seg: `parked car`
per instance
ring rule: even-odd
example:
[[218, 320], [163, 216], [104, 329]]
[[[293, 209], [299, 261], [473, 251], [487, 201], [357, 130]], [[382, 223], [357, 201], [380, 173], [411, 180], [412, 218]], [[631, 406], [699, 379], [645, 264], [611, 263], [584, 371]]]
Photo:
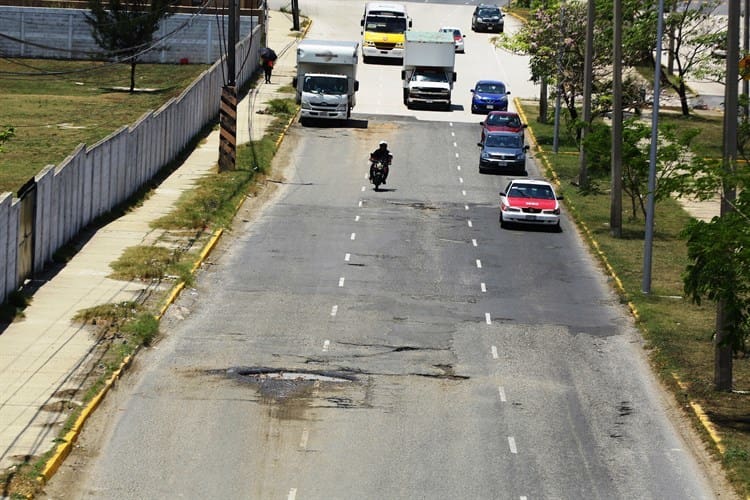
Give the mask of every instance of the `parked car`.
[[473, 95], [472, 98], [471, 109], [472, 113], [485, 113], [496, 110], [506, 111], [508, 106], [508, 96], [510, 93], [503, 82], [494, 80], [479, 80], [471, 91]]
[[483, 141], [486, 134], [490, 132], [495, 132], [502, 131], [518, 133], [523, 136], [524, 128], [526, 128], [527, 124], [522, 123], [519, 115], [515, 112], [503, 111], [493, 111], [488, 113], [487, 117], [480, 123], [482, 127], [480, 140]]
[[474, 9], [472, 20], [472, 31], [495, 31], [501, 33], [504, 31], [504, 17], [499, 7], [495, 5], [481, 4]]
[[459, 53], [465, 53], [464, 40], [464, 36], [459, 28], [453, 27], [443, 27], [438, 30], [441, 32], [445, 32], [451, 34], [454, 38], [455, 47], [455, 51]]
[[515, 132], [491, 132], [487, 133], [483, 141], [476, 144], [481, 148], [479, 166], [479, 172], [483, 173], [491, 170], [500, 173], [507, 173], [519, 175], [526, 175], [526, 153], [529, 148], [524, 142], [523, 136]]
[[556, 195], [554, 189], [550, 183], [544, 180], [524, 179], [513, 179], [507, 185], [505, 191], [500, 192], [500, 208], [499, 221], [502, 228], [512, 223], [541, 225], [552, 226], [559, 230], [560, 226], [560, 206], [559, 201], [564, 197], [560, 195]]

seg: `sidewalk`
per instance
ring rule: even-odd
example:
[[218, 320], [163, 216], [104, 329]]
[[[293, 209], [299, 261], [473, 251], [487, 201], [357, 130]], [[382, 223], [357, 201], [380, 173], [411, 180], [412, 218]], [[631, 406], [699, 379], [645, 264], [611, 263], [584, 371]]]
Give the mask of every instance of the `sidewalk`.
[[[12, 324], [0, 334], [0, 470], [41, 455], [52, 449], [67, 415], [66, 407], [80, 404], [80, 389], [90, 373], [83, 370], [91, 363], [95, 346], [93, 337], [87, 329], [70, 321], [79, 310], [107, 303], [135, 300], [142, 294], [150, 291], [149, 286], [139, 282], [126, 282], [109, 279], [110, 265], [127, 247], [154, 244], [164, 233], [149, 226], [152, 221], [170, 212], [182, 193], [193, 188], [196, 180], [214, 171], [218, 160], [219, 131], [215, 130], [187, 159], [183, 165], [161, 184], [142, 206], [97, 231], [68, 264], [49, 280], [41, 283], [24, 313], [26, 318]], [[279, 97], [278, 88], [290, 84], [295, 71], [296, 58], [295, 37], [289, 36], [293, 21], [284, 13], [272, 11], [269, 19], [268, 44], [279, 55], [270, 84], [259, 83], [238, 105], [237, 140], [239, 144], [262, 137], [273, 116], [258, 113], [269, 100]]]

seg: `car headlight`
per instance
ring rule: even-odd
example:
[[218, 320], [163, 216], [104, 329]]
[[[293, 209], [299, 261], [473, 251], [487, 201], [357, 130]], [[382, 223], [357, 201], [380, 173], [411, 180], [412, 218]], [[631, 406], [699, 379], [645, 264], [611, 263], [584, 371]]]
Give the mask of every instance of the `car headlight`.
[[501, 204], [501, 210], [505, 212], [520, 212], [521, 210], [519, 208], [511, 207], [507, 205], [503, 204]]
[[310, 103], [306, 101], [302, 101], [301, 106], [302, 109], [312, 109], [312, 107]]
[[481, 158], [484, 159], [488, 159], [490, 156], [491, 155], [487, 152], [483, 151], [481, 154]]
[[525, 154], [523, 153], [519, 153], [516, 155], [516, 159], [518, 160], [522, 160], [525, 159]]
[[404, 43], [402, 42], [399, 42], [395, 43], [394, 47], [397, 48], [402, 48], [404, 47]]
[[375, 43], [372, 41], [366, 41], [362, 44], [365, 46], [371, 47], [375, 46]]

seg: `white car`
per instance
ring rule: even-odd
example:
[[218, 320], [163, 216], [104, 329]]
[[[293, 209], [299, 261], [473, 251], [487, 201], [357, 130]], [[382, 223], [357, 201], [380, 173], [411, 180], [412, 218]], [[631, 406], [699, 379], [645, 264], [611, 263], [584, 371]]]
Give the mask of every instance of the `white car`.
[[450, 34], [454, 37], [455, 49], [456, 52], [464, 53], [464, 36], [459, 28], [453, 27], [443, 27], [438, 30], [441, 32], [445, 32]]
[[551, 226], [556, 230], [560, 231], [560, 201], [563, 197], [556, 194], [551, 184], [545, 180], [527, 179], [514, 179], [509, 182], [505, 190], [500, 193], [500, 209], [499, 222], [504, 228], [513, 223]]

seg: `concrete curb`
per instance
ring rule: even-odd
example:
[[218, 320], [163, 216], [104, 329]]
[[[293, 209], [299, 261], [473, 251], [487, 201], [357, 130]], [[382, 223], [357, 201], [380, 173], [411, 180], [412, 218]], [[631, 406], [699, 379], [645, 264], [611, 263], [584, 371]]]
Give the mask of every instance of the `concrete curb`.
[[[575, 215], [575, 222], [583, 231], [587, 240], [593, 248], [597, 256], [601, 261], [610, 277], [614, 280], [617, 290], [623, 298], [627, 298], [627, 294], [619, 277], [614, 270], [591, 232], [584, 222], [577, 216], [578, 212], [574, 205], [567, 198], [563, 200], [566, 208]], [[690, 399], [688, 402], [696, 417], [712, 440], [721, 455], [725, 453], [726, 449], [714, 424], [708, 417], [700, 405]], [[539, 145], [532, 129], [528, 128], [530, 141], [536, 150], [541, 153], [540, 159], [552, 179], [557, 186], [561, 185], [559, 178], [549, 161], [544, 150]], [[521, 106], [519, 98], [514, 98], [514, 104], [524, 123], [528, 123], [528, 119]], [[629, 299], [627, 305], [636, 322], [640, 322], [640, 316], [636, 307]], [[681, 390], [687, 391], [688, 387], [675, 373], [671, 373]], [[645, 329], [641, 324], [638, 329]]]
[[93, 412], [99, 405], [108, 391], [113, 387], [115, 383], [121, 376], [124, 371], [131, 363], [139, 348], [136, 348], [134, 352], [124, 360], [120, 366], [109, 378], [105, 383], [103, 388], [84, 408], [71, 429], [63, 438], [64, 442], [58, 445], [53, 455], [46, 463], [37, 479], [43, 486], [53, 476], [65, 459], [70, 453], [86, 421]]

